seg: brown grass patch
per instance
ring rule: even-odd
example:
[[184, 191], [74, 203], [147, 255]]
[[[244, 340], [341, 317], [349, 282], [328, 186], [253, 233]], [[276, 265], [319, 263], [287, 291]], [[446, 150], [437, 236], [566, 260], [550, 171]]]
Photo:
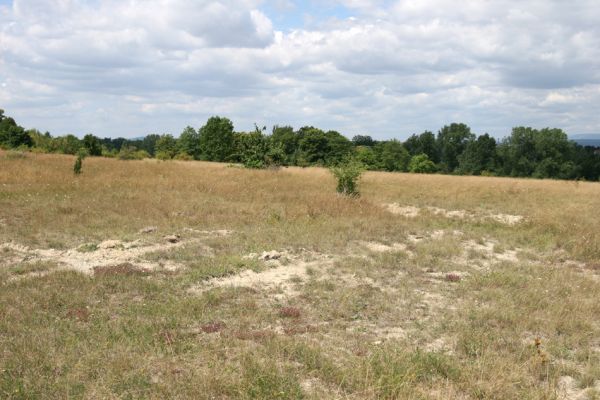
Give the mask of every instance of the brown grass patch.
[[200, 328], [203, 333], [217, 333], [221, 331], [226, 327], [225, 323], [218, 321], [214, 322], [211, 322], [207, 324], [202, 325]]
[[297, 307], [289, 306], [285, 306], [287, 307], [282, 307], [279, 311], [279, 316], [283, 318], [292, 318], [296, 319], [301, 317], [302, 313], [301, 309]]
[[300, 335], [308, 333], [315, 333], [319, 331], [318, 327], [313, 325], [307, 324], [290, 324], [292, 325], [287, 325], [283, 327], [284, 333], [289, 336]]
[[93, 270], [95, 276], [147, 276], [151, 274], [151, 271], [147, 269], [138, 267], [130, 263], [123, 263], [120, 264], [109, 266], [94, 267]]
[[274, 338], [277, 334], [271, 330], [262, 329], [264, 330], [238, 330], [233, 332], [232, 336], [236, 338], [241, 340], [262, 342]]
[[73, 308], [68, 310], [66, 314], [66, 318], [77, 320], [83, 322], [88, 322], [90, 316], [90, 312], [87, 308], [81, 307], [77, 308]]

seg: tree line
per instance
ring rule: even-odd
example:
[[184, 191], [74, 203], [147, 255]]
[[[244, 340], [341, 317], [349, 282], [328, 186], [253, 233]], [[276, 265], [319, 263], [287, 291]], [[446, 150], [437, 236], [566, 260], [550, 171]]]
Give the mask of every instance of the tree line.
[[0, 147], [12, 149], [28, 149], [32, 151], [73, 154], [84, 152], [92, 156], [117, 157], [123, 159], [139, 159], [152, 157], [163, 160], [198, 160], [240, 163], [250, 168], [263, 168], [271, 166], [334, 166], [350, 159], [360, 162], [366, 169], [404, 172], [570, 179], [600, 180], [600, 149], [581, 146], [570, 140], [561, 129], [552, 128], [536, 129], [529, 127], [515, 127], [507, 137], [499, 141], [486, 133], [478, 136], [464, 123], [454, 123], [443, 127], [435, 134], [429, 131], [412, 135], [403, 142], [395, 139], [379, 141], [367, 135], [357, 135], [350, 140], [337, 131], [326, 131], [310, 126], [295, 129], [290, 126], [274, 126], [268, 134], [266, 127], [256, 127], [252, 132], [237, 132], [229, 118], [213, 116], [199, 130], [188, 125], [178, 137], [168, 134], [151, 134], [139, 139], [101, 138], [88, 133], [81, 139], [73, 135], [54, 137], [48, 132], [42, 133], [34, 129], [26, 130], [0, 110]]

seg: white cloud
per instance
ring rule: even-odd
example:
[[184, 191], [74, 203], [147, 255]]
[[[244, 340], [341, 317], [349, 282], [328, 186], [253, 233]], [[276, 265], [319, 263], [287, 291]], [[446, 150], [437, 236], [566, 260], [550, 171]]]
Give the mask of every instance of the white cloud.
[[[370, 133], [378, 137], [403, 136], [458, 120], [471, 124], [475, 131], [505, 135], [512, 126], [526, 124], [563, 127], [571, 132], [600, 131], [599, 101], [600, 63], [600, 5], [596, 0], [565, 2], [556, 0], [498, 1], [405, 0], [393, 2], [381, 0], [329, 0], [349, 8], [354, 18], [334, 18], [292, 30], [275, 27], [258, 0], [187, 1], [183, 0], [15, 0], [12, 7], [0, 9], [0, 100], [7, 113], [25, 125], [60, 134], [70, 132], [136, 136], [153, 132], [177, 133], [188, 124], [200, 125], [212, 114], [229, 115], [240, 129], [250, 129], [254, 124], [311, 124], [349, 134]], [[288, 0], [270, 0], [279, 10], [302, 11]]]

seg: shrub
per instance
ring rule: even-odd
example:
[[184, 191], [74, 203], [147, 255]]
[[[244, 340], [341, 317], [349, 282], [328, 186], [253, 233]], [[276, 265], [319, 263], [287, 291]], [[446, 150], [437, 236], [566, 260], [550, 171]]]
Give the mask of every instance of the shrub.
[[82, 170], [82, 164], [83, 160], [88, 154], [88, 152], [84, 149], [80, 149], [78, 152], [77, 157], [74, 164], [74, 171], [75, 175], [77, 175], [81, 174]]
[[337, 180], [337, 185], [336, 189], [338, 193], [345, 195], [354, 197], [359, 196], [357, 185], [359, 179], [365, 168], [363, 164], [356, 160], [351, 159], [330, 168], [330, 170]]
[[191, 161], [195, 159], [191, 156], [191, 155], [186, 152], [179, 152], [174, 158], [175, 160], [186, 161]]
[[137, 148], [133, 146], [123, 146], [118, 154], [118, 158], [122, 160], [141, 160], [145, 158], [149, 158], [150, 156], [148, 152], [144, 150], [137, 150]]
[[165, 161], [170, 160], [172, 159], [171, 155], [167, 152], [163, 151], [157, 151], [155, 155], [155, 158], [159, 160]]
[[429, 158], [426, 154], [415, 155], [410, 161], [409, 166], [409, 171], [413, 173], [433, 173], [437, 170], [436, 166]]

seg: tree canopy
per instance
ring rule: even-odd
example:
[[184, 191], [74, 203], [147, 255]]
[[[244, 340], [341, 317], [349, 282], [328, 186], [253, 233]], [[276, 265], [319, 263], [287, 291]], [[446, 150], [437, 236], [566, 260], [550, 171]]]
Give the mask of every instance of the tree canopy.
[[275, 165], [320, 166], [336, 166], [353, 160], [371, 170], [423, 173], [442, 173], [566, 179], [583, 179], [596, 181], [600, 179], [600, 149], [581, 146], [569, 140], [564, 130], [553, 128], [514, 127], [508, 137], [498, 141], [486, 133], [477, 137], [465, 123], [452, 123], [441, 128], [436, 135], [429, 131], [409, 136], [404, 142], [394, 139], [376, 141], [369, 135], [356, 135], [351, 140], [337, 131], [325, 131], [313, 126], [304, 126], [296, 130], [290, 126], [274, 126], [269, 135], [265, 127], [256, 126], [252, 132], [236, 132], [232, 121], [224, 117], [214, 116], [198, 129], [188, 126], [176, 137], [170, 134], [152, 134], [136, 139], [114, 138], [101, 138], [89, 133], [81, 139], [72, 134], [54, 137], [48, 132], [43, 133], [34, 129], [26, 130], [0, 109], [0, 148], [35, 148], [41, 151], [76, 155], [82, 150], [88, 155], [137, 159], [148, 157], [164, 159], [199, 160], [240, 163], [249, 168], [263, 168]]

